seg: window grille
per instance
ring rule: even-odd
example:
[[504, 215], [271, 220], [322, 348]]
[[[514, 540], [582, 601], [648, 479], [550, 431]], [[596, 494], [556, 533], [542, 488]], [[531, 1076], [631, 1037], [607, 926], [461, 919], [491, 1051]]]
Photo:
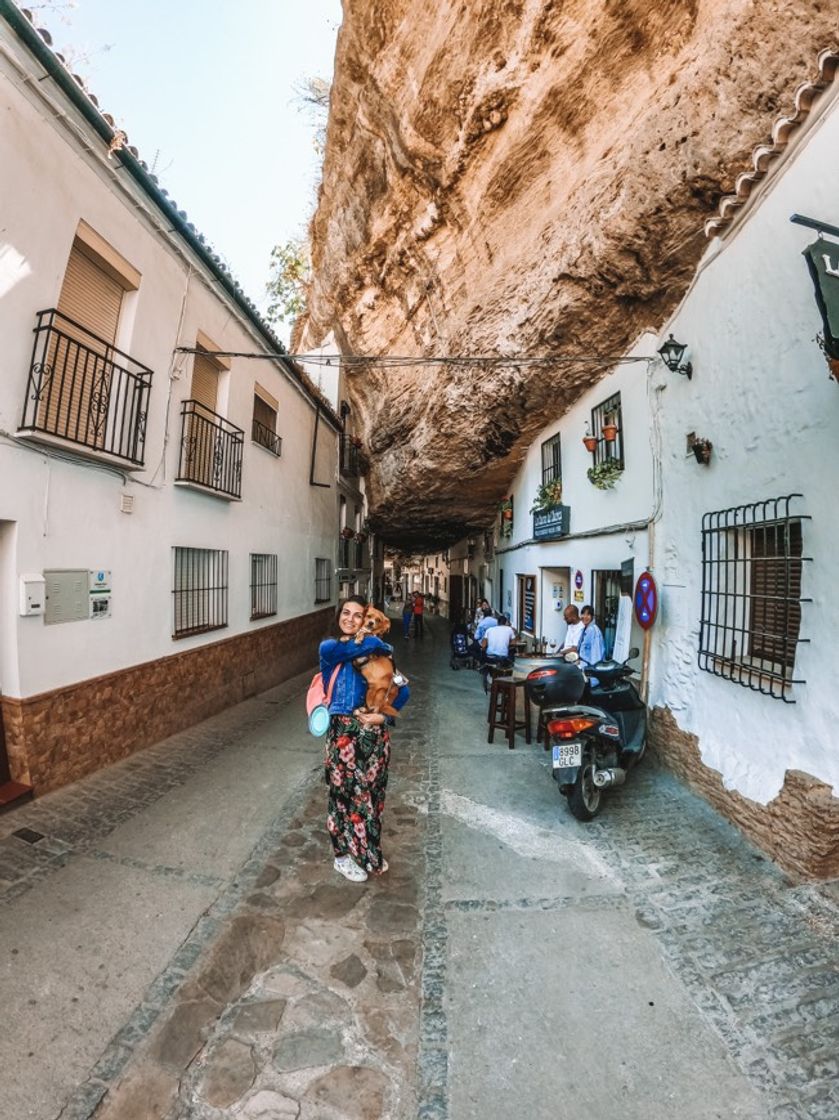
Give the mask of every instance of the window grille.
[[[591, 433], [598, 441], [594, 453], [594, 465], [598, 465], [609, 460], [616, 460], [622, 469], [625, 465], [624, 459], [623, 426], [620, 393], [616, 393], [591, 410]], [[608, 442], [603, 434], [603, 430], [607, 417], [612, 417], [617, 427], [616, 439]]]
[[542, 483], [545, 484], [557, 480], [561, 480], [561, 436], [558, 434], [541, 444], [542, 460]]
[[276, 615], [278, 602], [277, 583], [278, 559], [277, 554], [251, 554], [251, 581], [250, 585], [251, 597], [251, 608], [250, 619], [254, 620]]
[[315, 603], [322, 603], [331, 601], [332, 596], [331, 589], [331, 560], [318, 557], [315, 561]]
[[174, 552], [174, 575], [173, 598], [174, 609], [173, 638], [181, 638], [226, 627], [228, 623], [228, 551], [175, 547]]
[[277, 419], [277, 411], [257, 394], [255, 394], [253, 404], [252, 441], [258, 444], [279, 458], [281, 454], [282, 440], [276, 433]]
[[803, 556], [802, 523], [810, 518], [790, 513], [790, 503], [801, 495], [796, 494], [705, 514], [702, 526], [702, 610], [700, 627], [699, 668], [790, 704], [795, 701], [789, 696], [790, 685], [806, 683], [793, 675], [797, 643], [810, 640], [800, 637], [801, 604], [812, 600], [801, 597], [803, 563], [812, 558]]

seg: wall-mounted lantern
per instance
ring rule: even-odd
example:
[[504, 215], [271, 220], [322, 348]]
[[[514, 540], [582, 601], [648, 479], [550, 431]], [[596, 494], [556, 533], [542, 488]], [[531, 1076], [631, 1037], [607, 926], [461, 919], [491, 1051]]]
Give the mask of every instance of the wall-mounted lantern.
[[690, 380], [692, 376], [692, 364], [688, 362], [681, 365], [682, 358], [687, 348], [687, 344], [682, 344], [676, 341], [671, 332], [666, 342], [657, 351], [669, 370], [685, 375]]

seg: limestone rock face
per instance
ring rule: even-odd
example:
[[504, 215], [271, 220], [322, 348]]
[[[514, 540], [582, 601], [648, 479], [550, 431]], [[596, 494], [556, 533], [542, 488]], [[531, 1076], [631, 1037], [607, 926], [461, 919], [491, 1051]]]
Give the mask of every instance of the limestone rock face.
[[[780, 113], [791, 107], [796, 86], [814, 75], [818, 51], [836, 41], [835, 6], [802, 0], [480, 0], [347, 0], [338, 42], [322, 190], [313, 224], [313, 277], [307, 318], [298, 327], [296, 345], [305, 349], [334, 334], [344, 352], [381, 355], [509, 355], [510, 364], [485, 371], [459, 366], [355, 369], [350, 378], [351, 403], [362, 424], [370, 461], [368, 484], [373, 526], [403, 548], [445, 543], [489, 523], [524, 450], [542, 425], [560, 416], [645, 327], [658, 328], [683, 293], [704, 247], [702, 225]], [[562, 353], [566, 359], [542, 368], [516, 366], [515, 357]]]

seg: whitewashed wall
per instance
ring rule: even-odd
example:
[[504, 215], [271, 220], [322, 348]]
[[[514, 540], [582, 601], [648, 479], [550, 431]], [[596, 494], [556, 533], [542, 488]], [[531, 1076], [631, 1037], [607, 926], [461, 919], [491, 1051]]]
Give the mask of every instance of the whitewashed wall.
[[[0, 193], [4, 204], [0, 248], [0, 626], [0, 691], [24, 697], [314, 611], [315, 556], [326, 557], [335, 567], [337, 436], [321, 422], [317, 472], [332, 484], [329, 490], [309, 486], [314, 408], [273, 362], [236, 359], [222, 379], [218, 410], [245, 431], [242, 502], [231, 502], [173, 485], [178, 466], [182, 401], [190, 397], [192, 357], [172, 355], [176, 345], [194, 345], [200, 329], [223, 349], [251, 352], [265, 347], [234, 305], [218, 295], [211, 276], [194, 256], [154, 227], [165, 223], [113, 163], [85, 152], [73, 134], [54, 119], [36, 84], [24, 91], [8, 58], [0, 57]], [[56, 305], [78, 220], [83, 219], [143, 274], [138, 292], [127, 295], [117, 344], [154, 371], [145, 453], [146, 469], [122, 476], [24, 446], [15, 437], [24, 401], [37, 311]], [[229, 626], [212, 634], [172, 641], [172, 546], [229, 549]], [[17, 616], [17, 580], [20, 573], [76, 567], [113, 570], [113, 618], [46, 626], [42, 618]], [[279, 613], [275, 618], [250, 623], [249, 552], [279, 554]], [[254, 385], [257, 381], [279, 400], [280, 459], [250, 441]], [[121, 492], [134, 496], [134, 513], [120, 513]], [[14, 52], [13, 40], [1, 44]]]
[[[543, 569], [569, 568], [583, 572], [584, 603], [592, 600], [592, 570], [620, 568], [623, 561], [633, 558], [636, 579], [648, 563], [646, 527], [639, 527], [605, 533], [608, 528], [647, 522], [654, 509], [650, 414], [647, 399], [648, 363], [644, 361], [620, 365], [585, 394], [563, 416], [544, 428], [529, 449], [511, 487], [514, 510], [513, 535], [496, 543], [494, 586], [496, 600], [503, 579], [503, 602], [492, 603], [507, 612], [512, 608], [513, 626], [522, 626], [517, 609], [517, 576], [537, 575], [537, 627], [540, 636], [560, 641], [567, 630], [561, 612], [554, 609], [551, 596], [552, 576]], [[592, 409], [617, 392], [621, 394], [625, 470], [612, 490], [598, 490], [585, 475], [594, 460], [581, 441]], [[541, 443], [561, 433], [563, 504], [570, 506], [570, 536], [557, 541], [532, 543], [533, 517], [529, 512], [542, 478]], [[654, 354], [654, 336], [643, 335], [627, 356], [642, 359]], [[634, 629], [632, 641], [639, 645], [642, 635]], [[581, 537], [574, 535], [589, 532], [594, 535]]]
[[[839, 601], [836, 594], [836, 558], [839, 553], [839, 524], [835, 515], [839, 458], [839, 385], [828, 379], [827, 368], [814, 339], [821, 326], [802, 250], [815, 239], [815, 232], [789, 223], [793, 211], [839, 225], [839, 107], [834, 103], [798, 142], [783, 167], [776, 169], [760, 195], [751, 199], [741, 224], [711, 247], [694, 285], [667, 330], [690, 345], [695, 374], [692, 381], [659, 371], [662, 386], [663, 516], [655, 537], [656, 570], [664, 591], [664, 614], [655, 633], [651, 703], [669, 706], [682, 729], [697, 734], [704, 763], [722, 773], [725, 786], [763, 804], [779, 792], [788, 768], [804, 770], [839, 789], [839, 753], [836, 746], [837, 704], [835, 635], [839, 632]], [[792, 690], [793, 706], [761, 695], [697, 669], [700, 606], [702, 514], [795, 492], [805, 496], [793, 509], [813, 517], [803, 525], [804, 556], [803, 595], [814, 600], [802, 607], [801, 635], [811, 641], [799, 646], [795, 670], [807, 683]], [[691, 430], [713, 442], [711, 466], [700, 466], [685, 453], [685, 436]]]

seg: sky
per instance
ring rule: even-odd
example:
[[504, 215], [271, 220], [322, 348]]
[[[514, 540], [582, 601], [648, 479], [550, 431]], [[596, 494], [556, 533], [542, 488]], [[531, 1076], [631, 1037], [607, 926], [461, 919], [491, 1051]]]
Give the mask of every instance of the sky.
[[[320, 160], [314, 146], [315, 126], [309, 113], [301, 107], [294, 87], [308, 77], [331, 78], [337, 29], [342, 19], [339, 0], [139, 0], [52, 0], [37, 13], [36, 23], [50, 30], [56, 50], [70, 49], [74, 65], [105, 112], [111, 114], [177, 204], [227, 262], [247, 294], [263, 312], [272, 246], [303, 234], [314, 207]], [[287, 341], [287, 326], [277, 331]]]

